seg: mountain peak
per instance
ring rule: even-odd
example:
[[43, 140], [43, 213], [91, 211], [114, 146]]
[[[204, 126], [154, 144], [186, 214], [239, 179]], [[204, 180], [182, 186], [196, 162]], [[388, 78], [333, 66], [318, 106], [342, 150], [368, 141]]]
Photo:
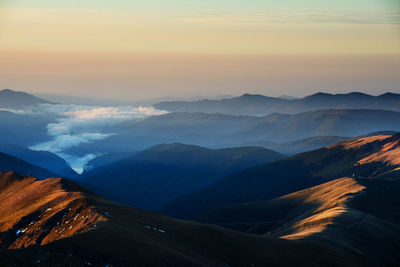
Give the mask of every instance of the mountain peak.
[[0, 91], [0, 107], [16, 107], [33, 105], [38, 104], [43, 104], [48, 103], [46, 104], [51, 104], [51, 102], [44, 99], [39, 98], [31, 94], [24, 92], [20, 91], [16, 91], [9, 89], [4, 89]]
[[266, 96], [258, 94], [254, 94], [246, 93], [240, 96], [242, 98], [266, 98]]

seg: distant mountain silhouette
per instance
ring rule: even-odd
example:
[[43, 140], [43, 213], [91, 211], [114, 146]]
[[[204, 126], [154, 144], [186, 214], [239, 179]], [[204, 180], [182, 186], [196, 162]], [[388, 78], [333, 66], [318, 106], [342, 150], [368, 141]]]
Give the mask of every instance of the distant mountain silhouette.
[[218, 113], [234, 115], [264, 115], [276, 112], [276, 107], [289, 103], [290, 100], [279, 98], [263, 96], [264, 95], [244, 94], [244, 95], [237, 97], [219, 100], [209, 100], [207, 99], [195, 101], [183, 101], [161, 102], [153, 105], [155, 108], [172, 112], [188, 112], [192, 113], [196, 112], [213, 113]]
[[247, 169], [225, 178], [201, 190], [177, 199], [164, 207], [162, 211], [169, 215], [185, 218], [192, 218], [208, 210], [224, 206], [245, 202], [267, 200], [343, 177], [374, 177], [397, 168], [400, 164], [400, 158], [396, 157], [400, 150], [400, 134], [395, 135], [386, 135], [367, 137], [348, 141], [332, 146], [296, 155], [292, 157], [271, 163]]
[[41, 167], [50, 171], [58, 175], [58, 176], [74, 178], [78, 176], [78, 175], [69, 165], [65, 160], [53, 153], [45, 151], [36, 151], [16, 145], [0, 145], [0, 152], [16, 157], [36, 166]]
[[259, 147], [243, 147], [212, 150], [197, 146], [174, 143], [167, 145], [157, 145], [132, 156], [92, 170], [85, 173], [80, 181], [84, 185], [98, 193], [120, 202], [141, 208], [156, 210], [172, 200], [185, 194], [196, 191], [242, 169], [277, 160], [283, 158], [281, 154]]
[[8, 108], [26, 106], [37, 104], [42, 104], [51, 103], [51, 102], [44, 99], [39, 98], [33, 95], [24, 92], [9, 90], [11, 89], [4, 89], [0, 91], [0, 107], [4, 108]]
[[400, 94], [391, 93], [387, 93], [377, 96], [373, 96], [356, 92], [345, 94], [336, 94], [318, 93], [299, 99], [277, 98], [258, 95], [245, 94], [239, 97], [220, 100], [202, 100], [189, 102], [188, 101], [161, 102], [153, 105], [157, 108], [172, 112], [194, 112], [217, 113], [236, 115], [265, 115], [273, 113], [283, 113], [292, 114], [323, 109], [380, 109], [385, 110], [400, 111]]

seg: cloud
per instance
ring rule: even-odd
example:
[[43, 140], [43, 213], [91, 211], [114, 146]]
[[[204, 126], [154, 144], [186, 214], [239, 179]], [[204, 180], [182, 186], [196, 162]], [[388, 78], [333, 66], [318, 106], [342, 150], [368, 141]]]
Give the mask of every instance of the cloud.
[[102, 154], [96, 153], [88, 154], [84, 155], [86, 156], [80, 157], [73, 155], [62, 153], [58, 153], [58, 155], [65, 159], [70, 165], [72, 169], [74, 169], [76, 172], [81, 173], [83, 172], [84, 168], [89, 161], [101, 155]]
[[104, 128], [121, 123], [128, 120], [138, 120], [143, 119], [149, 116], [165, 114], [166, 111], [157, 110], [152, 107], [134, 107], [130, 106], [108, 107], [73, 105], [40, 104], [19, 109], [9, 110], [15, 113], [40, 115], [54, 117], [55, 121], [47, 125], [47, 132], [51, 140], [29, 147], [34, 150], [43, 150], [55, 153], [64, 158], [76, 171], [81, 172], [88, 161], [99, 155], [95, 150], [92, 154], [87, 154], [82, 157], [67, 154], [66, 151], [70, 148], [95, 141], [104, 139], [115, 134], [111, 132], [104, 132]]

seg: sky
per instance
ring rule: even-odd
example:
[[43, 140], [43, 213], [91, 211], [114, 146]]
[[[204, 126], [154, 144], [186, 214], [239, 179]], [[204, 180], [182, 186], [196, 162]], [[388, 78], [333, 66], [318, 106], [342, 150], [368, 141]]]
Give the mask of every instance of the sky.
[[246, 0], [205, 0], [201, 1], [181, 0], [150, 0], [146, 1], [126, 0], [0, 0], [0, 87], [39, 93], [65, 94], [86, 97], [139, 100], [148, 98], [172, 96], [182, 97], [253, 93], [301, 96], [321, 91], [334, 93], [356, 91], [378, 94], [388, 91], [400, 92], [400, 2], [396, 0]]

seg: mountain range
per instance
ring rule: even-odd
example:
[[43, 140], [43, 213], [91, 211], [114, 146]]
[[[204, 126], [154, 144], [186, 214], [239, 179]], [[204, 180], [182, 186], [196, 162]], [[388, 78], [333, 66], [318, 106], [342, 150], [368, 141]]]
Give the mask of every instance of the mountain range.
[[[301, 113], [292, 115], [284, 114], [273, 114], [262, 117], [248, 116], [236, 116], [220, 114], [194, 113], [173, 113], [157, 116], [152, 116], [139, 121], [129, 121], [113, 126], [105, 127], [104, 131], [114, 134], [106, 139], [82, 144], [78, 147], [71, 148], [68, 152], [82, 155], [96, 151], [100, 153], [107, 153], [140, 151], [161, 143], [184, 143], [213, 148], [233, 147], [247, 145], [262, 146], [276, 150], [281, 153], [285, 153], [287, 147], [279, 151], [279, 147], [269, 146], [278, 143], [284, 143], [322, 136], [353, 137], [380, 131], [400, 131], [400, 112], [377, 110], [318, 110], [320, 111]], [[332, 141], [327, 140], [323, 145], [331, 145]], [[315, 148], [316, 146], [304, 149], [304, 151]], [[293, 153], [302, 151], [298, 150]]]
[[351, 140], [339, 144], [300, 154], [274, 162], [243, 170], [210, 185], [198, 191], [179, 198], [168, 204], [161, 211], [165, 214], [182, 218], [194, 218], [208, 210], [244, 202], [267, 200], [324, 183], [342, 177], [355, 177], [372, 178], [397, 168], [400, 164], [399, 158], [400, 144], [400, 134], [394, 135], [381, 135]]
[[[75, 182], [55, 177], [52, 172], [0, 152], [0, 213], [0, 263], [7, 265], [28, 265], [128, 266], [134, 264], [138, 266], [367, 266], [391, 266], [399, 264], [400, 232], [398, 207], [400, 203], [397, 197], [400, 186], [400, 134], [381, 134], [352, 139], [323, 148], [286, 158], [275, 152], [257, 147], [248, 147], [212, 150], [196, 146], [179, 144], [159, 145], [119, 160], [112, 160], [85, 173], [81, 180], [76, 181], [93, 188], [101, 186], [103, 191], [125, 188], [134, 196], [146, 191], [145, 182], [155, 191], [148, 190], [147, 202], [169, 190], [193, 191], [174, 199], [161, 209], [163, 213], [182, 218], [195, 218], [198, 222], [175, 219], [156, 213], [118, 204], [100, 197]], [[129, 187], [129, 181], [136, 181], [135, 186]]]
[[400, 111], [400, 94], [392, 93], [387, 93], [377, 96], [372, 96], [367, 94], [356, 92], [345, 94], [338, 94], [318, 93], [297, 99], [278, 98], [252, 94], [245, 94], [241, 96], [232, 98], [228, 98], [220, 100], [210, 100], [206, 99], [195, 101], [178, 101], [162, 102], [152, 105], [156, 108], [173, 112], [188, 112], [192, 113], [197, 112], [214, 113], [218, 113], [234, 115], [253, 115], [260, 116], [275, 113], [293, 114], [298, 113], [323, 109], [378, 109], [385, 110]]

